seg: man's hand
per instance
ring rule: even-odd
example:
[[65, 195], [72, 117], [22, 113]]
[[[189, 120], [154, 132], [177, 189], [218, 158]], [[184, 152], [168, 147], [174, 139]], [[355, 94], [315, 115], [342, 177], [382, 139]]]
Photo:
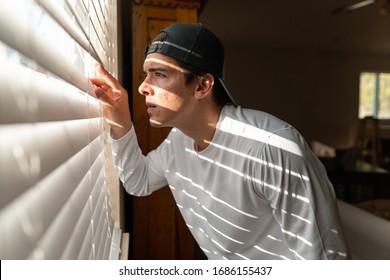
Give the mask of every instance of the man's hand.
[[120, 85], [118, 81], [105, 70], [101, 65], [97, 65], [96, 68], [97, 72], [100, 74], [102, 78], [90, 78], [90, 81], [96, 86], [95, 91], [96, 96], [103, 103], [103, 107], [104, 113], [111, 128], [111, 138], [118, 139], [124, 136], [132, 127], [132, 123], [128, 101], [128, 94], [126, 90]]

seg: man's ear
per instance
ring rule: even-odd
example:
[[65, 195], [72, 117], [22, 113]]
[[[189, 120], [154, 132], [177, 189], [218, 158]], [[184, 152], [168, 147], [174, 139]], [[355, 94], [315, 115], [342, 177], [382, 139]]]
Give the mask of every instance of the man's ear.
[[206, 75], [199, 77], [198, 76], [197, 85], [195, 91], [195, 97], [199, 99], [205, 98], [207, 96], [211, 94], [214, 84], [214, 76], [208, 73]]

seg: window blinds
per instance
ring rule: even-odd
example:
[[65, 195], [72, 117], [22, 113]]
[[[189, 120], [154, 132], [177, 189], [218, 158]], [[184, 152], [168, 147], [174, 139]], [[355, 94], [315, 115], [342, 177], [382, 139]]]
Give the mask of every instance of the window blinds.
[[103, 0], [99, 1], [85, 0], [1, 0], [0, 7], [0, 193], [0, 259], [118, 259], [121, 232], [112, 215], [108, 175], [110, 163], [107, 157], [106, 128], [99, 101], [95, 97], [88, 77], [95, 76], [94, 67], [96, 62], [101, 63], [115, 75], [117, 71], [116, 26], [116, 0]]

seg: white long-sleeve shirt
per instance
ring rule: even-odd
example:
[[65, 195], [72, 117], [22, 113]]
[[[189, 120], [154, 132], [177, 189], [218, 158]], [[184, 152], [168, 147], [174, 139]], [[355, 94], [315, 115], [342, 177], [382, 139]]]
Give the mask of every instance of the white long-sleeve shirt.
[[311, 151], [302, 136], [290, 125], [273, 116], [263, 112], [231, 106], [226, 106], [222, 109], [212, 143], [204, 150], [198, 153], [194, 149], [194, 141], [174, 127], [167, 138], [158, 148], [143, 156], [138, 146], [134, 128], [121, 139], [112, 141], [115, 164], [126, 189], [131, 195], [142, 196], [147, 195], [164, 186], [169, 185], [181, 214], [197, 242], [209, 259], [343, 259], [349, 256], [338, 212], [333, 188], [321, 163]]

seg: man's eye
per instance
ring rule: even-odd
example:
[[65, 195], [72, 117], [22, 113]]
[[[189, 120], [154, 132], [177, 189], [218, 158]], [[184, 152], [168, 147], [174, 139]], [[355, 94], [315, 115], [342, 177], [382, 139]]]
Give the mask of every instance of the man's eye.
[[158, 77], [166, 77], [166, 75], [160, 72], [155, 72], [155, 75]]

